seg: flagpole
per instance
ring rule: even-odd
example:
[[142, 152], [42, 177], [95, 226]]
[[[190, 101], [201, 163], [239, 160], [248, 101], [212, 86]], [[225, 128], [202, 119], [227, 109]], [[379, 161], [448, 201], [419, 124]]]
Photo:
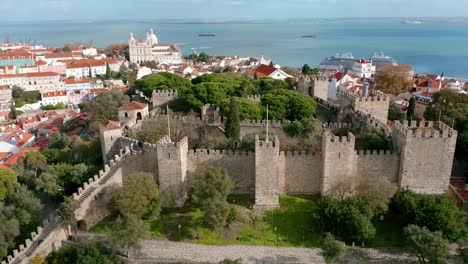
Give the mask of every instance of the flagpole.
[[168, 134], [169, 142], [171, 142], [171, 136], [170, 123], [169, 108], [168, 104], [167, 106], [167, 113], [168, 129]]
[[269, 106], [267, 103], [267, 119], [266, 134], [266, 142], [270, 141], [269, 140]]

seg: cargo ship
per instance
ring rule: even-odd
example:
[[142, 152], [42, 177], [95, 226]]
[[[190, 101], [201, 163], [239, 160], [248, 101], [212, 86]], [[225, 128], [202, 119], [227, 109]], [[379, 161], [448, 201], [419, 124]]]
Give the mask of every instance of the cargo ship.
[[197, 35], [200, 37], [213, 37], [217, 36], [213, 33], [201, 33]]

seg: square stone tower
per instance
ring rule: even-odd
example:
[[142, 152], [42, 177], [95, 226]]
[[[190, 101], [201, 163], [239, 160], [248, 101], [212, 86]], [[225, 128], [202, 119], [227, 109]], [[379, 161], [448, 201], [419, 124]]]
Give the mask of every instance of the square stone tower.
[[157, 145], [157, 156], [159, 180], [159, 185], [161, 192], [167, 192], [174, 200], [177, 207], [182, 207], [184, 204], [187, 197], [186, 185], [187, 167], [188, 141], [187, 137], [184, 137], [181, 141], [176, 143], [170, 142], [169, 138], [165, 136]]
[[329, 131], [323, 133], [322, 144], [322, 156], [323, 172], [321, 193], [324, 195], [337, 192], [341, 189], [346, 190], [353, 190], [354, 185], [356, 157], [354, 147], [355, 149], [355, 138], [352, 133], [348, 133], [348, 136], [339, 137], [334, 135]]
[[420, 122], [418, 125], [416, 121], [409, 123], [406, 121], [402, 123], [396, 122], [394, 127], [393, 138], [394, 147], [401, 153], [399, 185], [402, 188], [407, 188], [419, 193], [436, 194], [448, 192], [454, 156], [457, 137], [457, 132], [442, 122], [432, 123], [434, 122]]
[[268, 210], [279, 208], [279, 188], [280, 166], [280, 146], [279, 139], [275, 137], [274, 141], [261, 141], [257, 135], [256, 137], [255, 144], [255, 203], [254, 207], [257, 209]]
[[106, 123], [101, 125], [99, 129], [100, 130], [100, 134], [101, 148], [103, 159], [104, 164], [107, 164], [109, 159], [113, 157], [114, 155], [119, 154], [120, 144], [118, 144], [118, 140], [121, 138], [123, 133], [121, 128], [120, 123], [113, 121], [107, 121]]

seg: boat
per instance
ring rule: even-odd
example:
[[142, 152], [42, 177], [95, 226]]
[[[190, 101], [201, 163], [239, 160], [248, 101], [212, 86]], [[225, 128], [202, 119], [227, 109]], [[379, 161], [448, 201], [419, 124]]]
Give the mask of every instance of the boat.
[[213, 33], [201, 33], [197, 35], [200, 37], [213, 37], [217, 36]]
[[300, 37], [302, 38], [318, 38], [319, 36], [314, 34], [312, 35], [304, 35]]
[[[320, 69], [325, 69], [348, 70], [352, 70], [354, 63], [357, 59], [350, 53], [344, 53], [342, 54], [337, 54], [334, 56], [329, 57], [322, 61], [319, 66]], [[396, 65], [398, 64], [396, 60], [389, 56], [387, 56], [382, 53], [379, 54], [375, 53], [370, 59], [373, 65], [375, 65], [378, 70], [385, 65]]]

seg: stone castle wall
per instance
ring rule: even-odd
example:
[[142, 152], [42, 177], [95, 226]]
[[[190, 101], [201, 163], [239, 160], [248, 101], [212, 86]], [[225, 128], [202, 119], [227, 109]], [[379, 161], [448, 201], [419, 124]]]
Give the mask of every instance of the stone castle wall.
[[421, 193], [441, 193], [446, 192], [449, 188], [449, 184], [453, 162], [457, 137], [457, 132], [443, 123], [423, 122], [417, 123], [414, 121], [410, 123], [406, 122], [402, 124], [396, 121], [393, 136], [394, 145], [401, 152], [401, 156], [399, 185], [403, 188], [408, 188]]
[[309, 95], [310, 96], [319, 98], [326, 101], [328, 98], [328, 91], [329, 85], [328, 78], [324, 77], [320, 77], [303, 75], [299, 77], [298, 82], [298, 92], [299, 92], [305, 95]]
[[319, 194], [320, 192], [322, 169], [322, 158], [320, 153], [306, 152], [288, 152], [280, 152], [280, 163], [283, 167], [282, 172], [283, 177], [280, 181], [280, 194]]
[[355, 152], [356, 154], [356, 172], [358, 177], [364, 178], [385, 177], [391, 182], [397, 184], [398, 182], [399, 164], [400, 156], [396, 152], [379, 150], [368, 150], [366, 151], [360, 150]]
[[340, 103], [342, 109], [346, 108], [349, 104], [357, 112], [361, 112], [365, 115], [370, 115], [380, 122], [386, 124], [388, 120], [388, 112], [390, 104], [390, 100], [387, 95], [379, 91], [374, 95], [366, 97], [368, 98], [363, 98], [351, 93], [345, 92], [340, 93]]
[[163, 108], [170, 102], [178, 98], [178, 92], [175, 90], [154, 90], [152, 94], [152, 102], [153, 108]]
[[215, 166], [225, 168], [228, 172], [235, 184], [235, 188], [233, 192], [237, 194], [253, 194], [255, 187], [255, 154], [250, 152], [228, 151], [210, 150], [198, 149], [196, 150], [189, 150], [187, 157], [188, 157], [188, 167], [187, 176], [190, 185], [196, 177], [204, 173], [208, 167]]

